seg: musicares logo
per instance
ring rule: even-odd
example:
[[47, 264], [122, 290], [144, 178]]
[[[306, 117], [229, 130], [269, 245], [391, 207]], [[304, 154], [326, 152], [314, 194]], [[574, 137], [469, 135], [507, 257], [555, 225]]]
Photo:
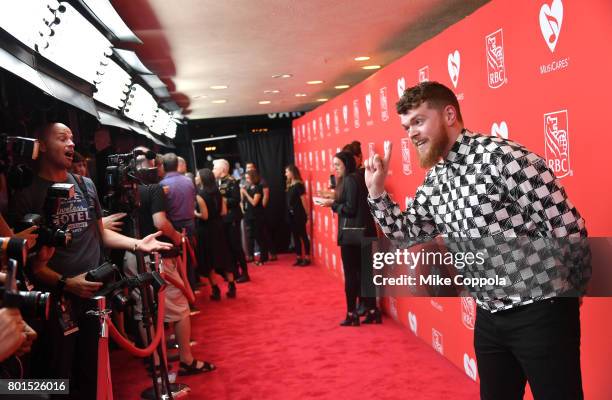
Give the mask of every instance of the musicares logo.
[[388, 104], [387, 100], [386, 87], [382, 87], [379, 91], [380, 97], [381, 119], [383, 122], [388, 120], [389, 116], [388, 109]]
[[547, 164], [553, 171], [558, 178], [562, 178], [573, 174], [570, 163], [570, 143], [569, 138], [568, 115], [567, 110], [558, 111], [544, 114], [545, 149]]
[[371, 116], [371, 104], [372, 106], [371, 98], [371, 94], [369, 93], [365, 95], [365, 101], [366, 109], [368, 117], [369, 119]]
[[332, 263], [333, 269], [335, 272], [336, 268], [336, 265], [337, 261], [336, 256], [335, 254], [332, 254]]
[[344, 125], [347, 125], [348, 123], [348, 107], [347, 105], [343, 105], [342, 111], [344, 123]]
[[477, 375], [477, 366], [476, 361], [472, 358], [466, 353], [464, 353], [464, 359], [463, 357], [464, 365], [464, 369], [466, 373], [469, 377], [475, 381], [476, 381]]
[[488, 74], [487, 79], [488, 86], [491, 88], [498, 88], [507, 82], [503, 43], [503, 29], [500, 29], [486, 36], [485, 40], [485, 44]]
[[491, 134], [492, 136], [501, 137], [505, 139], [508, 139], [508, 127], [506, 122], [502, 121], [501, 123], [494, 122], [491, 128]]
[[335, 134], [339, 134], [340, 130], [339, 129], [339, 123], [338, 110], [336, 109], [335, 108], [333, 113], [334, 115], [334, 128]]
[[326, 123], [326, 127], [329, 133], [330, 129], [330, 114], [328, 113], [326, 113], [325, 119]]
[[418, 327], [418, 323], [416, 315], [411, 312], [409, 312], [408, 315], [408, 319], [410, 330], [416, 335], [417, 335]]
[[471, 297], [461, 297], [461, 307], [462, 321], [464, 325], [467, 329], [474, 330], [475, 325], [476, 313], [476, 305], [474, 299]]
[[429, 81], [429, 66], [427, 65], [418, 70], [418, 79], [419, 83]]
[[551, 52], [554, 52], [556, 46], [559, 38], [563, 19], [563, 5], [561, 0], [553, 0], [550, 6], [546, 3], [541, 6], [539, 16], [539, 21], [542, 35]]
[[460, 54], [458, 50], [456, 50], [453, 52], [448, 54], [447, 63], [448, 68], [448, 72], [454, 87], [457, 88], [458, 81], [459, 77], [460, 67]]
[[397, 88], [398, 98], [401, 98], [406, 88], [405, 79], [404, 77], [400, 77], [397, 81]]
[[356, 99], [353, 101], [354, 121], [354, 126], [355, 128], [359, 128], [360, 127], [359, 114], [359, 106], [358, 99]]
[[443, 337], [442, 333], [438, 331], [434, 328], [432, 328], [432, 347], [441, 354], [444, 354]]

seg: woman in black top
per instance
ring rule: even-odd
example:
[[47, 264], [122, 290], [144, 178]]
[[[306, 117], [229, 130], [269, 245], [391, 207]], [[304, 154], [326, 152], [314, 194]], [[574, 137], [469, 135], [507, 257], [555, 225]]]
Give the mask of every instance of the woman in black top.
[[211, 299], [216, 301], [220, 300], [220, 290], [212, 278], [211, 274], [213, 270], [227, 278], [228, 286], [227, 297], [232, 298], [236, 297], [236, 290], [234, 276], [236, 272], [231, 260], [230, 252], [226, 238], [222, 218], [227, 212], [226, 204], [217, 186], [214, 175], [210, 169], [202, 169], [198, 171], [200, 181], [196, 198], [199, 211], [196, 209], [198, 241], [198, 256], [200, 273], [208, 278], [212, 289]]
[[288, 165], [285, 170], [285, 175], [287, 179], [286, 186], [286, 195], [289, 225], [293, 235], [295, 251], [297, 256], [297, 261], [292, 265], [297, 266], [305, 266], [310, 265], [310, 242], [306, 230], [306, 225], [308, 218], [306, 210], [307, 204], [305, 189], [299, 170], [295, 165]]
[[[338, 214], [338, 244], [341, 248], [341, 255], [345, 279], [345, 290], [347, 306], [347, 315], [345, 320], [341, 322], [341, 326], [359, 326], [360, 322], [356, 308], [361, 286], [362, 257], [371, 263], [371, 256], [367, 255], [369, 247], [354, 242], [349, 236], [357, 234], [358, 238], [376, 237], [375, 226], [367, 202], [367, 189], [364, 183], [357, 174], [355, 160], [351, 152], [343, 151], [336, 154], [333, 161], [337, 180], [335, 199], [324, 199], [321, 204], [332, 208], [334, 212]], [[369, 309], [364, 323], [381, 323], [380, 311], [376, 308], [375, 299], [370, 299], [368, 307]]]
[[246, 186], [241, 189], [241, 194], [244, 213], [244, 219], [247, 230], [247, 240], [249, 256], [253, 257], [254, 251], [254, 241], [256, 240], [259, 246], [260, 254], [260, 258], [254, 265], [261, 265], [268, 260], [268, 248], [267, 237], [265, 233], [264, 208], [262, 203], [263, 197], [263, 187], [260, 183], [260, 178], [257, 170], [251, 170], [246, 173]]

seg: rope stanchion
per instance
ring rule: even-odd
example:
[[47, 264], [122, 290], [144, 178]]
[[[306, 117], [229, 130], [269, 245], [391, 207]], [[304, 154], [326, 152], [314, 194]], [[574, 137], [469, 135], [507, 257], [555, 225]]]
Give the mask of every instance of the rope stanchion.
[[176, 279], [172, 276], [170, 276], [164, 273], [161, 274], [164, 279], [165, 280], [170, 283], [182, 292], [187, 299], [190, 304], [194, 304], [196, 299], [192, 291], [187, 288], [182, 282]]
[[143, 349], [138, 348], [121, 335], [114, 325], [110, 319], [109, 321], [109, 331], [113, 339], [119, 346], [133, 355], [141, 358], [149, 356], [156, 348], [158, 346], [163, 334], [164, 328], [163, 321], [164, 314], [163, 312], [165, 305], [164, 287], [158, 292], [159, 300], [159, 304], [158, 309], [163, 311], [158, 313], [155, 336], [149, 345]]

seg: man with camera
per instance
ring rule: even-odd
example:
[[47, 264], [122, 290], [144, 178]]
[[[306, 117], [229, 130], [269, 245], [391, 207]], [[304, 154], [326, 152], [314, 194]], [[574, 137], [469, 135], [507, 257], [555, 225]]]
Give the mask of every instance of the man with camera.
[[[87, 272], [99, 266], [102, 247], [148, 252], [171, 249], [172, 245], [155, 240], [162, 232], [154, 233], [138, 241], [105, 228], [102, 223], [102, 214], [96, 188], [90, 179], [70, 174], [74, 153], [73, 135], [68, 127], [60, 123], [48, 123], [39, 130], [40, 152], [37, 175], [30, 186], [16, 192], [12, 200], [13, 223], [19, 223], [27, 213], [43, 214], [47, 225], [57, 228], [67, 228], [72, 234], [72, 243], [65, 247], [51, 247], [55, 241], [39, 243], [38, 250], [30, 264], [30, 273], [37, 286], [55, 293], [57, 298], [64, 299], [59, 307], [53, 307], [35, 351], [37, 357], [33, 361], [34, 374], [46, 378], [70, 378], [71, 397], [78, 399], [92, 399], [96, 397], [97, 357], [99, 326], [98, 318], [85, 314], [96, 304], [91, 300], [103, 283], [86, 281]], [[46, 207], [45, 194], [54, 183], [72, 184], [75, 192], [72, 197], [58, 199], [54, 211], [49, 215], [45, 215]]]
[[[174, 227], [167, 214], [168, 206], [165, 193], [160, 183], [155, 158], [150, 150], [144, 147], [137, 147], [134, 151], [141, 154], [136, 158], [136, 175], [141, 182], [138, 186], [140, 202], [137, 217], [141, 234], [145, 235], [160, 230], [163, 234], [160, 240], [169, 240], [178, 247], [181, 243], [182, 236]], [[190, 343], [191, 329], [190, 310], [188, 301], [180, 289], [168, 282], [165, 291], [165, 310], [163, 310], [165, 322], [174, 324], [176, 338], [178, 346], [180, 362], [179, 375], [188, 375], [215, 370], [215, 366], [209, 362], [197, 360], [193, 356]], [[178, 253], [174, 249], [169, 252], [162, 252], [164, 272], [178, 280], [182, 280], [177, 269], [178, 265]], [[125, 256], [124, 266], [126, 274], [135, 276], [138, 272], [136, 255], [129, 250]], [[142, 304], [139, 292], [137, 294], [138, 299], [135, 306], [135, 319], [142, 322]], [[144, 330], [140, 324], [139, 328], [144, 338]], [[155, 364], [159, 362], [156, 357]]]

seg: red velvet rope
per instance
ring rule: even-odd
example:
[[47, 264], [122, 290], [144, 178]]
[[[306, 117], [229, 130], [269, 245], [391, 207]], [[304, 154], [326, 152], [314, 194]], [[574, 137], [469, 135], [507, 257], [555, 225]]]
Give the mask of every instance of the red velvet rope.
[[[162, 274], [163, 278], [174, 286], [182, 292], [185, 296], [189, 302], [191, 304], [195, 303], [195, 297], [192, 291], [191, 290], [186, 288], [184, 284], [180, 281], [171, 276], [165, 275], [167, 274]], [[185, 282], [188, 286], [188, 283], [185, 279]]]
[[155, 336], [150, 345], [143, 349], [136, 347], [120, 334], [110, 319], [108, 321], [109, 325], [109, 329], [111, 336], [119, 346], [133, 355], [139, 357], [148, 357], [157, 347], [161, 339], [164, 329], [164, 324], [163, 326], [164, 319], [165, 295], [164, 296], [165, 286], [158, 293], [158, 313]]

